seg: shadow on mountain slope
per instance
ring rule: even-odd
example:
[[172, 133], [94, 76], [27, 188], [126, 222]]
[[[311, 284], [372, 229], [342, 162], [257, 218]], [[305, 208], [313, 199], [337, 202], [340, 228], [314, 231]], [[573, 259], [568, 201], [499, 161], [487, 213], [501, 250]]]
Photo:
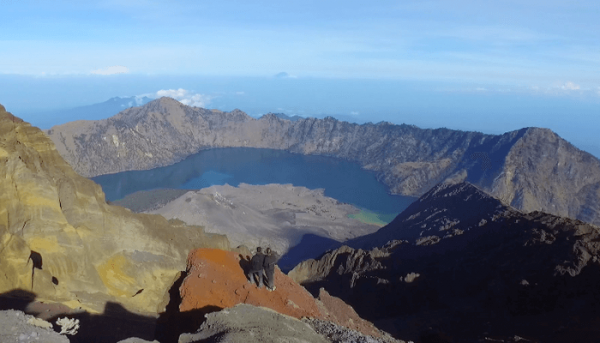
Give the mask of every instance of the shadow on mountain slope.
[[[460, 341], [476, 342], [484, 339], [506, 341], [517, 336], [536, 342], [579, 342], [600, 341], [600, 228], [580, 221], [539, 212], [524, 214], [509, 207], [498, 205], [468, 185], [437, 186], [439, 199], [420, 199], [409, 213], [399, 215], [399, 225], [383, 230], [386, 239], [407, 239], [369, 250], [354, 249], [346, 246], [324, 254], [319, 261], [305, 261], [287, 274], [315, 295], [322, 286], [332, 295], [341, 298], [353, 307], [360, 316], [377, 324], [379, 328], [415, 341], [425, 342], [424, 336], [434, 333]], [[469, 206], [454, 212], [450, 209], [461, 204]], [[459, 234], [448, 234], [459, 229]]]
[[319, 258], [325, 251], [338, 248], [343, 244], [333, 239], [328, 238], [313, 234], [304, 234], [300, 242], [300, 243], [288, 250], [288, 252], [282, 256], [278, 262], [282, 272], [286, 273], [289, 271], [299, 263], [306, 260]]

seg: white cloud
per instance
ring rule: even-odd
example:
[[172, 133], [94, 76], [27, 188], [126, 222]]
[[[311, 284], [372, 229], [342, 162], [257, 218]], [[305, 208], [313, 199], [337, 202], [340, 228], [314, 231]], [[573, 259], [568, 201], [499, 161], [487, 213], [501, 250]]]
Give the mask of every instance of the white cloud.
[[292, 75], [286, 72], [280, 72], [273, 76], [276, 78], [284, 79], [293, 78], [297, 78], [297, 76], [296, 75]]
[[211, 101], [213, 97], [208, 95], [204, 95], [199, 93], [195, 93], [181, 88], [178, 89], [160, 90], [153, 96], [157, 98], [162, 97], [169, 97], [173, 98], [177, 100], [183, 104], [190, 106], [201, 107], [205, 107]]
[[567, 82], [563, 85], [560, 87], [564, 90], [569, 90], [567, 91], [575, 90], [579, 90], [580, 88], [580, 86], [570, 81], [568, 82]]
[[245, 95], [245, 92], [243, 91], [239, 91], [234, 94], [238, 95], [242, 96], [240, 95]]
[[358, 116], [360, 113], [357, 111], [352, 111], [351, 110], [350, 115], [354, 116]]
[[123, 66], [113, 66], [105, 68], [93, 70], [89, 73], [99, 75], [109, 75], [122, 74], [129, 73], [129, 69], [127, 67]]

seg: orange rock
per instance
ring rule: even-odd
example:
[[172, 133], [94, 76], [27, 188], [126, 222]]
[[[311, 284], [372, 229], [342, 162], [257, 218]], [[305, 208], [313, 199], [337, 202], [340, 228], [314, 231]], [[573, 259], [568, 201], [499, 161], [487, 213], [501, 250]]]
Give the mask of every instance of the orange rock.
[[241, 259], [238, 253], [216, 249], [198, 249], [191, 252], [188, 258], [188, 275], [180, 288], [181, 299], [180, 312], [190, 311], [195, 309], [226, 308], [243, 303], [270, 308], [280, 313], [292, 316], [299, 319], [303, 316], [324, 319], [324, 314], [320, 311], [316, 301], [311, 294], [283, 273], [277, 268], [275, 272], [275, 291], [269, 292], [266, 288], [258, 289], [255, 284], [248, 284], [242, 265], [249, 262]]
[[360, 318], [352, 308], [340, 299], [332, 296], [322, 289], [318, 301], [303, 287], [276, 268], [275, 273], [275, 291], [270, 292], [264, 287], [259, 290], [255, 284], [248, 284], [244, 270], [249, 264], [249, 256], [243, 256], [236, 252], [204, 248], [192, 251], [188, 256], [187, 269], [188, 274], [180, 288], [181, 301], [180, 312], [199, 310], [205, 313], [217, 311], [224, 308], [229, 308], [241, 303], [265, 307], [296, 318], [309, 317], [330, 321], [342, 326], [362, 332], [363, 334], [381, 337], [382, 333], [371, 323]]

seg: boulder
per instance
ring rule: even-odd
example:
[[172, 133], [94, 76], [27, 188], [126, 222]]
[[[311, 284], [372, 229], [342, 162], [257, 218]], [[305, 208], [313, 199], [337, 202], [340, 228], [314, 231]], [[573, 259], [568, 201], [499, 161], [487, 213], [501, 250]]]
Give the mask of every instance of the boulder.
[[258, 307], [247, 304], [237, 304], [239, 305], [206, 315], [206, 320], [196, 334], [182, 334], [179, 338], [179, 343], [208, 342], [251, 343], [289, 342], [308, 343], [325, 343], [330, 342], [314, 331], [311, 326], [296, 318], [282, 314], [264, 307]]

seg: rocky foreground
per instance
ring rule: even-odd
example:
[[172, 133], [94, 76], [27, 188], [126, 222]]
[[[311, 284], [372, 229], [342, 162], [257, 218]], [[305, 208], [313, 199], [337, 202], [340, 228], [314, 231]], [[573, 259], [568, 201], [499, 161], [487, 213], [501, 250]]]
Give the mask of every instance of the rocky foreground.
[[128, 109], [109, 119], [97, 121], [78, 121], [54, 127], [47, 132], [62, 156], [82, 175], [88, 177], [130, 170], [141, 170], [173, 164], [200, 150], [217, 147], [247, 147], [281, 149], [296, 153], [332, 156], [356, 162], [366, 169], [376, 171], [380, 180], [390, 187], [392, 193], [420, 197], [436, 184], [445, 180], [467, 181], [477, 186], [505, 203], [525, 212], [540, 211], [600, 224], [600, 160], [578, 149], [548, 129], [528, 128], [497, 135], [442, 129], [421, 129], [414, 126], [385, 123], [357, 125], [329, 118], [321, 119], [310, 118], [294, 121], [285, 120], [273, 115], [267, 115], [257, 120], [238, 110], [224, 112], [186, 106], [171, 98], [160, 98], [141, 107]]
[[104, 194], [99, 186], [74, 172], [58, 153], [52, 141], [41, 131], [9, 113], [0, 106], [0, 224], [0, 294], [16, 289], [28, 290], [40, 299], [61, 302], [73, 308], [79, 307], [94, 312], [101, 312], [107, 302], [114, 302], [136, 311], [156, 313], [163, 310], [168, 301], [167, 291], [185, 267], [187, 252], [198, 247], [230, 248], [226, 236], [206, 234], [201, 227], [187, 226], [181, 222], [169, 221], [159, 215], [137, 214], [121, 207], [106, 204]]
[[[352, 330], [357, 332], [356, 336], [374, 336], [370, 339], [379, 342], [396, 342], [389, 335], [379, 330], [371, 323], [360, 318], [352, 308], [339, 299], [329, 295], [325, 290], [321, 289], [317, 299], [291, 279], [276, 268], [275, 279], [276, 291], [270, 292], [265, 288], [260, 289], [254, 284], [249, 284], [244, 273], [249, 263], [248, 256], [216, 249], [198, 249], [189, 254], [187, 274], [180, 288], [181, 302], [179, 308], [181, 312], [214, 310], [233, 307], [239, 304], [253, 305], [270, 309], [274, 311], [270, 316], [291, 317], [299, 320], [303, 318], [313, 318], [315, 322], [307, 321], [323, 330], [327, 328], [321, 322], [333, 323], [330, 329], [336, 326], [343, 328], [342, 331]], [[264, 323], [263, 333], [282, 324], [267, 323], [265, 318], [253, 317], [254, 318], [235, 319], [235, 323], [245, 322], [257, 329], [261, 328], [258, 322]], [[215, 335], [222, 330], [210, 326], [210, 320], [203, 324], [204, 332], [198, 336], [207, 337]], [[246, 312], [253, 311], [251, 307], [241, 307], [234, 311]], [[207, 318], [224, 317], [224, 314], [207, 315]], [[266, 335], [276, 336], [274, 332]], [[307, 342], [312, 340], [304, 338]], [[285, 335], [279, 339], [285, 339]]]
[[[0, 340], [8, 342], [107, 342], [130, 343], [159, 342], [280, 342], [284, 341], [305, 342], [328, 342], [403, 343], [376, 328], [373, 324], [360, 318], [353, 309], [338, 298], [330, 296], [325, 290], [321, 290], [317, 299], [277, 269], [275, 283], [277, 289], [272, 292], [248, 283], [244, 271], [249, 262], [242, 249], [238, 253], [216, 249], [198, 249], [189, 254], [187, 270], [181, 282], [174, 285], [167, 311], [157, 316], [135, 314], [113, 305], [97, 316], [88, 313], [67, 311], [48, 316], [45, 310], [36, 317], [14, 310], [0, 311]], [[43, 308], [43, 304], [36, 304], [38, 309]], [[51, 304], [46, 304], [46, 309], [50, 309]]]
[[600, 340], [600, 244], [600, 228], [580, 221], [539, 212], [526, 214], [505, 205], [470, 184], [439, 184], [398, 216], [396, 220], [373, 235], [346, 242], [356, 247], [372, 245], [384, 240], [391, 240], [386, 244], [369, 250], [357, 249], [346, 246], [328, 252], [318, 260], [308, 260], [295, 267], [288, 275], [315, 295], [321, 287], [352, 305], [359, 315], [374, 322], [379, 327], [412, 340], [451, 342], [503, 341], [542, 342], [588, 342]]

